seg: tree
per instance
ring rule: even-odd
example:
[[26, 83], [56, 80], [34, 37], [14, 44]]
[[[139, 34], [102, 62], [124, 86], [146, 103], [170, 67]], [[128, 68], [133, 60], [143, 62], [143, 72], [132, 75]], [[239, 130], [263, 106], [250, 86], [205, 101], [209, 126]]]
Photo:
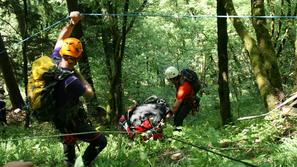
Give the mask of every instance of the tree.
[[[28, 66], [27, 49], [27, 43], [25, 40], [23, 43], [22, 47], [23, 49], [22, 48], [23, 54], [23, 72], [24, 82], [25, 88], [27, 87], [28, 77]], [[22, 30], [22, 34], [23, 40], [24, 40], [28, 37], [27, 24], [27, 12], [28, 14], [27, 0], [23, 0], [24, 13], [23, 15], [24, 17], [23, 22], [24, 26], [24, 30]], [[25, 89], [25, 93], [27, 96], [27, 89]]]
[[[294, 88], [295, 92], [297, 89], [297, 36], [296, 34], [295, 45], [295, 69], [294, 67], [295, 71], [295, 82], [294, 86], [295, 90]], [[297, 32], [296, 33], [297, 35]]]
[[[22, 39], [24, 40], [26, 39], [28, 35], [27, 30], [27, 10], [28, 12], [27, 4], [27, 0], [23, 0], [23, 9], [22, 11], [21, 5], [19, 1], [11, 1], [11, 5], [16, 16], [18, 22], [18, 26]], [[23, 70], [23, 82], [25, 86], [26, 87], [28, 80], [28, 70], [27, 51], [27, 43], [25, 40], [22, 44], [23, 67], [22, 72]], [[25, 94], [27, 94], [26, 88], [25, 90]]]
[[[278, 67], [276, 55], [271, 40], [271, 36], [267, 28], [268, 27], [266, 19], [260, 18], [253, 18], [252, 21], [253, 26], [256, 33], [257, 40], [254, 39], [243, 23], [241, 19], [237, 18], [230, 18], [231, 21], [242, 41], [249, 55], [250, 61], [257, 85], [265, 105], [268, 111], [276, 107], [274, 106], [280, 102], [278, 96], [280, 92], [282, 92], [281, 78]], [[251, 0], [251, 12], [253, 16], [264, 16], [264, 0]], [[237, 15], [232, 0], [226, 0], [226, 10], [229, 15]]]
[[[111, 122], [117, 122], [118, 118], [123, 111], [123, 103], [122, 99], [123, 95], [122, 80], [122, 65], [125, 54], [126, 37], [128, 33], [131, 29], [135, 21], [136, 17], [133, 17], [129, 23], [127, 15], [120, 18], [123, 20], [120, 20], [118, 16], [106, 16], [106, 19], [102, 20], [102, 25], [107, 25], [102, 27], [101, 31], [102, 35], [102, 38], [105, 56], [105, 61], [108, 73], [107, 73], [110, 86], [109, 93], [110, 93], [109, 102], [111, 111], [110, 116], [111, 114]], [[107, 1], [102, 5], [106, 10], [107, 14], [115, 14], [119, 11], [123, 11], [123, 13], [128, 13], [129, 9], [129, 0], [125, 0], [124, 2], [111, 1]], [[144, 0], [142, 3], [134, 13], [138, 13], [143, 10], [148, 0]]]
[[3, 39], [1, 33], [0, 36], [0, 68], [3, 74], [4, 79], [7, 87], [10, 100], [13, 108], [22, 108], [22, 107], [24, 104], [24, 102], [21, 95], [15, 78], [13, 74], [14, 74], [10, 64], [9, 58], [7, 53], [6, 50]]
[[[228, 55], [227, 46], [228, 42], [227, 23], [227, 19], [225, 18], [218, 18], [217, 21], [218, 48], [217, 47], [218, 52], [219, 80], [218, 79], [219, 87], [220, 107], [220, 112], [222, 120], [223, 125], [225, 125], [231, 122], [232, 120], [232, 115], [230, 109], [229, 85], [228, 66]], [[224, 16], [226, 15], [225, 4], [225, 0], [217, 0], [217, 14], [220, 16]]]
[[[10, 1], [10, 4], [18, 22], [18, 28], [20, 33], [23, 40], [27, 38], [28, 34], [27, 33], [27, 1], [25, 0], [23, 0], [23, 5], [24, 9], [22, 10], [20, 2], [18, 1], [12, 0], [14, 1]], [[25, 40], [22, 44], [23, 67], [22, 72], [23, 70], [23, 80], [25, 87], [26, 87], [28, 80], [28, 70], [27, 51], [27, 43]], [[25, 92], [27, 95], [27, 92], [25, 88]]]
[[[88, 57], [87, 53], [86, 51], [87, 47], [84, 47], [84, 50], [82, 58], [79, 60], [79, 64], [80, 70], [82, 74], [86, 79], [92, 86], [95, 92], [94, 86], [91, 73]], [[98, 112], [95, 111], [97, 103], [97, 98], [95, 93], [95, 96], [91, 99], [89, 100], [87, 104], [88, 110], [91, 114], [97, 116]], [[78, 1], [76, 0], [67, 0], [67, 5], [69, 14], [72, 11], [79, 11]], [[76, 25], [73, 31], [72, 36], [77, 38], [79, 39], [83, 36], [83, 32], [81, 23], [78, 23], [77, 27]], [[103, 119], [101, 114], [100, 116], [99, 114], [99, 118]], [[103, 120], [99, 120], [100, 123]], [[82, 42], [83, 44], [85, 43], [83, 42]]]

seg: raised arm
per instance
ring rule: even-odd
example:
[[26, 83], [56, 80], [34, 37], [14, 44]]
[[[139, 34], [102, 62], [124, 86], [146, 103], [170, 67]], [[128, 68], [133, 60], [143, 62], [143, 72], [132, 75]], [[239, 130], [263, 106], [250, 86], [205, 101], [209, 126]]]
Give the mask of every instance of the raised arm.
[[63, 42], [64, 39], [70, 37], [71, 34], [73, 30], [75, 25], [81, 20], [80, 12], [76, 11], [71, 11], [69, 15], [70, 19], [69, 23], [62, 29], [57, 39], [57, 41], [55, 47], [56, 48], [58, 48], [62, 46]]

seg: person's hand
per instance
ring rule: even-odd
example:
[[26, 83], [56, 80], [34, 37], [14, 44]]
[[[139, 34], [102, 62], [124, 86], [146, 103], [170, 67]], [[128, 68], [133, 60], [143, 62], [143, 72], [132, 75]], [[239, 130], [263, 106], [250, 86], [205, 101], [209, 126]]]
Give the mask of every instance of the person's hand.
[[80, 20], [81, 19], [80, 12], [78, 11], [72, 11], [72, 13], [71, 11], [69, 15], [70, 19], [70, 24], [76, 25]]
[[172, 118], [174, 114], [173, 113], [170, 109], [166, 114], [166, 118], [169, 119], [171, 116]]

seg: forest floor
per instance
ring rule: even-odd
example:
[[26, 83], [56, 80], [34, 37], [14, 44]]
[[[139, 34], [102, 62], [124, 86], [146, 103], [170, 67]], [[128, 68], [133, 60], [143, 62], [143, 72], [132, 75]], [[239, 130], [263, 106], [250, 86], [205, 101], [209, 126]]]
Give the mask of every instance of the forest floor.
[[[295, 114], [289, 114], [285, 115], [280, 112], [276, 112], [268, 116], [239, 121], [234, 121], [232, 125], [222, 127], [220, 121], [217, 103], [210, 104], [206, 96], [202, 100], [201, 111], [193, 115], [188, 115], [180, 132], [173, 130], [172, 119], [167, 120], [164, 130], [164, 140], [151, 140], [144, 142], [139, 138], [134, 140], [129, 139], [126, 134], [118, 133], [116, 128], [108, 130], [105, 126], [96, 128], [107, 136], [108, 143], [107, 148], [103, 150], [94, 162], [93, 166], [104, 166], [108, 167], [113, 166], [173, 166], [219, 166], [223, 167], [230, 166], [238, 167], [243, 166], [286, 166], [291, 167], [296, 165], [297, 159], [297, 135], [296, 130], [297, 120]], [[50, 124], [46, 123], [40, 124], [34, 121], [29, 128], [25, 129], [22, 123], [12, 123], [5, 127], [0, 125], [1, 140], [0, 138], [0, 164], [3, 165], [11, 161], [21, 160], [33, 162], [37, 166], [44, 167], [63, 166], [63, 156], [62, 147], [58, 133]], [[238, 111], [233, 111], [234, 118], [263, 113], [263, 106], [259, 105], [249, 105], [248, 98], [243, 101], [235, 103], [234, 108], [238, 108]], [[87, 145], [82, 142], [78, 143], [77, 155], [82, 154]]]

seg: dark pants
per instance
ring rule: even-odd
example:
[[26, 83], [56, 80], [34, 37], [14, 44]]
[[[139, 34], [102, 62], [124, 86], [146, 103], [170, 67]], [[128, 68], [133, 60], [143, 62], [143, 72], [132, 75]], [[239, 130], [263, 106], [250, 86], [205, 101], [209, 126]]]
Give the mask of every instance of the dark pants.
[[191, 111], [191, 107], [188, 102], [182, 102], [182, 103], [177, 112], [175, 113], [174, 118], [174, 126], [179, 127], [177, 126], [181, 126], [183, 125], [183, 121], [190, 112]]
[[0, 123], [7, 124], [6, 117], [6, 108], [5, 110], [6, 103], [4, 101], [0, 100]]
[[0, 109], [0, 123], [3, 124], [7, 124], [6, 115], [6, 110], [4, 109]]
[[66, 160], [70, 163], [74, 163], [76, 158], [75, 151], [75, 144], [77, 139], [89, 143], [89, 145], [86, 149], [82, 157], [83, 161], [86, 166], [89, 165], [106, 146], [107, 145], [107, 141], [106, 137], [102, 134], [95, 132], [95, 129], [90, 125], [84, 121], [80, 120], [75, 120], [77, 121], [72, 121], [71, 125], [66, 128], [62, 129], [59, 128], [62, 133], [78, 133], [89, 132], [93, 132], [95, 133], [82, 134], [66, 136], [65, 135], [63, 143], [64, 153], [65, 157], [66, 155]]
[[[107, 145], [107, 141], [104, 135], [102, 134], [96, 134], [95, 138], [87, 138], [81, 139], [78, 135], [74, 137], [76, 137], [81, 140], [89, 143], [89, 145], [85, 151], [82, 157], [83, 161], [86, 166], [90, 165], [90, 164], [97, 156], [106, 146]], [[67, 161], [71, 163], [74, 163], [76, 158], [75, 149], [75, 143], [70, 143], [72, 144], [67, 143], [63, 142], [64, 154], [66, 158], [66, 162]]]

